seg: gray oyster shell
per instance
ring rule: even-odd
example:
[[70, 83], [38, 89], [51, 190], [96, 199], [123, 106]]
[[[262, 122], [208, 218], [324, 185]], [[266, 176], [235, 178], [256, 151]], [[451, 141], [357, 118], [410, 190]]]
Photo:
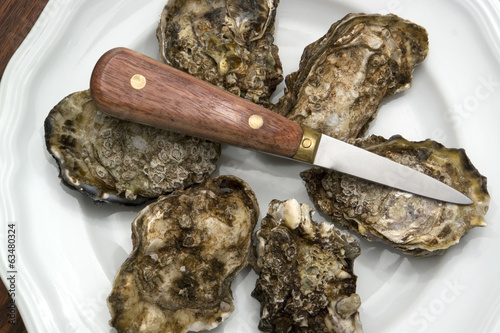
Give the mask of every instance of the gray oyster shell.
[[135, 123], [108, 116], [97, 109], [90, 95], [90, 91], [86, 90], [67, 96], [51, 110], [45, 121], [45, 138], [47, 148], [59, 165], [60, 177], [64, 184], [88, 195], [97, 201], [114, 202], [128, 204], [139, 204], [149, 199], [205, 181], [216, 169], [220, 151], [220, 145], [206, 141]]
[[309, 206], [300, 203], [294, 198], [283, 202], [274, 199], [270, 204], [268, 214], [261, 222], [261, 227], [254, 235], [254, 256], [252, 265], [259, 275], [255, 288], [251, 295], [261, 302], [261, 318], [258, 329], [265, 332], [335, 332], [339, 333], [350, 332], [362, 332], [358, 309], [361, 304], [360, 297], [355, 293], [357, 279], [353, 271], [354, 259], [360, 255], [360, 245], [354, 237], [337, 229], [329, 222], [316, 223], [312, 219], [313, 212]]
[[325, 35], [305, 48], [297, 71], [287, 76], [285, 93], [273, 110], [301, 124], [325, 134], [343, 140], [361, 136], [369, 126], [369, 122], [376, 116], [379, 106], [383, 99], [411, 87], [413, 69], [426, 58], [428, 51], [428, 37], [426, 29], [392, 14], [384, 15], [350, 14], [333, 24]]
[[351, 230], [370, 240], [382, 240], [405, 253], [416, 257], [442, 254], [444, 250], [457, 243], [472, 228], [486, 225], [484, 217], [488, 209], [490, 198], [487, 189], [487, 181], [472, 164], [463, 149], [449, 149], [434, 141], [410, 142], [397, 135], [387, 140], [379, 136], [371, 136], [366, 139], [349, 140], [349, 142], [382, 156], [386, 157], [440, 180], [468, 196], [474, 203], [470, 205], [456, 205], [422, 197], [370, 182], [331, 170], [315, 168], [302, 172], [301, 177], [305, 181], [307, 190], [318, 209], [331, 217], [334, 222]]
[[254, 102], [266, 106], [270, 104], [269, 100], [277, 85], [283, 80], [281, 63], [278, 56], [278, 47], [273, 44], [273, 38], [276, 9], [279, 0], [214, 0], [210, 1], [194, 0], [169, 0], [162, 13], [160, 23], [157, 30], [161, 57], [163, 61], [192, 75]]
[[162, 197], [142, 210], [133, 222], [132, 229], [133, 250], [120, 269], [115, 279], [112, 292], [108, 298], [108, 304], [112, 317], [110, 324], [120, 332], [131, 333], [135, 332], [148, 333], [164, 332], [179, 333], [189, 331], [197, 331], [214, 328], [229, 316], [234, 310], [231, 289], [231, 283], [241, 269], [247, 265], [253, 230], [258, 220], [259, 210], [255, 195], [249, 186], [240, 179], [232, 176], [219, 176], [197, 187], [173, 193]]

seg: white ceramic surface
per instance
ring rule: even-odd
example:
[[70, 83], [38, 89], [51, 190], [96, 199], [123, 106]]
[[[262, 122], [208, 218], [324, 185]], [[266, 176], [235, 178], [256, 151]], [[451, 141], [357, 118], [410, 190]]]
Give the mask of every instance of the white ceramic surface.
[[[358, 294], [362, 297], [361, 318], [366, 332], [500, 332], [500, 295], [498, 255], [500, 251], [500, 230], [496, 197], [500, 194], [499, 159], [500, 89], [500, 7], [497, 1], [448, 0], [432, 1], [387, 0], [383, 1], [282, 0], [278, 9], [276, 35], [285, 74], [297, 69], [303, 48], [324, 34], [331, 24], [350, 12], [385, 13], [392, 12], [423, 26], [428, 30], [430, 38], [430, 55], [415, 72], [413, 88], [383, 103], [378, 116], [368, 132], [388, 137], [398, 133], [411, 140], [432, 138], [450, 147], [464, 147], [477, 168], [487, 177], [492, 198], [487, 227], [473, 230], [441, 257], [415, 259], [404, 256], [382, 244], [361, 241], [362, 253], [355, 263], [355, 272], [358, 276]], [[138, 210], [110, 205], [97, 206], [87, 198], [61, 184], [57, 176], [57, 166], [45, 149], [43, 122], [50, 109], [67, 94], [87, 88], [91, 71], [99, 56], [110, 48], [125, 46], [158, 58], [155, 30], [165, 0], [140, 1], [136, 0], [51, 0], [32, 31], [11, 60], [0, 85], [0, 275], [5, 283], [8, 276], [7, 232], [9, 223], [16, 223], [16, 301], [29, 332], [110, 332], [108, 311], [105, 302], [115, 274], [131, 249], [130, 225]], [[305, 166], [231, 147], [224, 147], [218, 174], [235, 174], [247, 181], [257, 193], [263, 215], [270, 200], [294, 197], [303, 202], [311, 203], [297, 174]], [[213, 332], [249, 333], [258, 331], [259, 303], [250, 296], [257, 276], [246, 268], [233, 283], [236, 312]], [[317, 213], [316, 221], [325, 219]]]

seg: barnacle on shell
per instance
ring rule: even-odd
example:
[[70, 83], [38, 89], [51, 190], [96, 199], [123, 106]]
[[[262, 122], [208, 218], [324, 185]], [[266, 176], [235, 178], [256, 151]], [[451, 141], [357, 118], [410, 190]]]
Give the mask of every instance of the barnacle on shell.
[[315, 168], [302, 172], [301, 177], [305, 182], [308, 193], [320, 211], [330, 216], [334, 222], [351, 230], [371, 240], [382, 240], [407, 254], [415, 256], [425, 256], [442, 254], [444, 250], [457, 243], [472, 228], [486, 225], [484, 217], [488, 209], [490, 198], [487, 189], [487, 181], [472, 164], [463, 149], [450, 149], [434, 141], [410, 142], [399, 136], [395, 136], [387, 140], [379, 136], [371, 136], [366, 139], [356, 139], [347, 141], [372, 152], [413, 168], [445, 183], [468, 196], [474, 203], [470, 205], [456, 205], [414, 195], [331, 170]]
[[215, 0], [211, 1], [191, 0], [169, 0], [162, 13], [157, 32], [161, 57], [163, 61], [192, 75], [259, 104], [267, 106], [271, 95], [282, 80], [282, 66], [278, 56], [278, 50], [273, 38], [275, 17], [278, 0]]
[[298, 71], [287, 76], [285, 94], [274, 108], [275, 111], [301, 124], [333, 137], [344, 140], [361, 136], [368, 127], [369, 123], [376, 115], [381, 101], [385, 98], [410, 87], [414, 68], [426, 58], [428, 51], [428, 36], [424, 28], [394, 15], [349, 14], [339, 21], [333, 24], [327, 33], [317, 41], [307, 46], [303, 53]]
[[360, 255], [360, 246], [355, 238], [326, 222], [317, 223], [312, 220], [313, 212], [309, 206], [300, 203], [294, 198], [283, 202], [274, 199], [270, 204], [268, 214], [261, 222], [261, 228], [255, 232], [252, 264], [259, 276], [252, 294], [261, 304], [261, 318], [258, 329], [265, 332], [332, 332], [341, 333], [362, 331], [358, 310], [361, 304], [360, 298], [356, 293], [356, 276], [353, 271], [354, 259]]
[[232, 176], [219, 176], [199, 186], [161, 197], [141, 211], [132, 224], [132, 234], [133, 250], [121, 267], [115, 279], [113, 289], [108, 299], [108, 304], [112, 317], [110, 324], [120, 332], [132, 333], [136, 332], [149, 333], [164, 332], [179, 333], [209, 329], [216, 327], [234, 311], [231, 289], [231, 283], [241, 269], [247, 265], [252, 234], [259, 215], [259, 209], [255, 195], [249, 186], [240, 179]]
[[90, 91], [86, 90], [67, 96], [51, 110], [45, 121], [45, 136], [47, 148], [59, 165], [60, 177], [65, 184], [86, 194], [98, 201], [115, 202], [127, 204], [138, 204], [152, 198], [202, 182], [215, 171], [220, 153], [220, 145], [218, 144], [123, 120], [106, 115], [97, 109], [90, 95]]

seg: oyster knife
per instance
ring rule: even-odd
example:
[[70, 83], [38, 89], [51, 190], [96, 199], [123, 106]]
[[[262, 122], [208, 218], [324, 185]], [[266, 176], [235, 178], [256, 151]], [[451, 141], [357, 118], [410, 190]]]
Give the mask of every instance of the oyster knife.
[[117, 117], [198, 137], [293, 159], [342, 172], [402, 190], [438, 200], [460, 204], [472, 204], [471, 199], [449, 186], [431, 177], [388, 159], [307, 128], [252, 102], [236, 96], [213, 85], [137, 52], [124, 48], [115, 48], [105, 53], [96, 64], [91, 77], [90, 87], [92, 96], [98, 108], [102, 111]]

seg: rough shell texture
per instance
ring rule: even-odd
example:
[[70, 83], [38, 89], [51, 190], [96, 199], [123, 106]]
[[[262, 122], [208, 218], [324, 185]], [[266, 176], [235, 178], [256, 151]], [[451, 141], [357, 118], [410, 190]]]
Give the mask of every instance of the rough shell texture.
[[199, 78], [261, 105], [269, 105], [269, 99], [278, 84], [283, 80], [281, 63], [278, 56], [278, 48], [273, 43], [275, 16], [278, 0], [215, 0], [211, 1], [193, 0], [169, 0], [163, 11], [157, 32], [162, 60], [171, 65]]
[[411, 142], [397, 136], [387, 140], [378, 136], [372, 136], [367, 139], [358, 139], [349, 141], [379, 155], [384, 156], [442, 181], [468, 196], [475, 204], [464, 206], [446, 203], [410, 194], [330, 170], [315, 168], [302, 172], [301, 176], [306, 183], [306, 188], [319, 210], [330, 216], [334, 222], [346, 227], [371, 240], [381, 239], [407, 254], [415, 256], [423, 256], [440, 254], [456, 242], [473, 227], [486, 225], [484, 217], [487, 211], [490, 199], [487, 189], [487, 181], [472, 164], [463, 149], [449, 149], [431, 140], [420, 142]]
[[350, 14], [332, 25], [327, 34], [305, 48], [300, 63], [299, 70], [287, 76], [285, 94], [274, 108], [275, 111], [299, 123], [323, 133], [342, 140], [361, 136], [368, 127], [369, 123], [376, 115], [380, 103], [385, 98], [410, 87], [414, 68], [426, 58], [428, 51], [428, 38], [426, 29], [394, 15], [378, 15]]
[[88, 90], [69, 95], [52, 109], [45, 121], [45, 135], [47, 148], [57, 161], [60, 169], [60, 177], [65, 184], [90, 196], [95, 200], [131, 204], [135, 204], [204, 181], [215, 171], [221, 147], [217, 144], [130, 122], [111, 117], [99, 111], [94, 103]]
[[354, 259], [360, 254], [360, 248], [356, 239], [348, 234], [336, 229], [332, 224], [324, 222], [320, 224], [312, 220], [313, 211], [306, 204], [300, 204], [295, 198], [284, 202], [275, 200], [270, 203], [268, 213], [261, 223], [261, 227], [254, 236], [254, 252], [253, 265], [259, 276], [252, 294], [261, 304], [261, 317], [259, 329], [265, 332], [362, 332], [358, 309], [361, 303], [360, 298], [355, 292], [357, 278], [353, 272]]
[[252, 233], [258, 219], [259, 211], [256, 198], [250, 187], [240, 179], [230, 176], [221, 176], [210, 180], [198, 187], [182, 191], [177, 191], [144, 208], [135, 219], [132, 226], [133, 251], [120, 269], [115, 279], [113, 290], [108, 299], [108, 304], [112, 317], [111, 324], [120, 332], [142, 332], [146, 333], [199, 331], [214, 328], [230, 315], [234, 309], [230, 287], [232, 281], [240, 270], [247, 265]]

